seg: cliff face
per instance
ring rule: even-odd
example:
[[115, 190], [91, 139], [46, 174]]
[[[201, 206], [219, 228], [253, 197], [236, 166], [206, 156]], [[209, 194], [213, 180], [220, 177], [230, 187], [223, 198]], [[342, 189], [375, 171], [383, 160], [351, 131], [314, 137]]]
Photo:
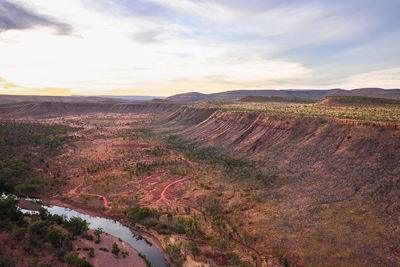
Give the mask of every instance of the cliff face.
[[172, 113], [167, 116], [163, 121], [165, 123], [169, 126], [187, 126], [185, 127], [196, 125], [202, 122], [211, 116], [216, 110], [217, 109], [209, 108], [197, 108], [187, 107], [183, 106], [176, 110]]
[[[201, 122], [185, 129], [179, 133], [186, 138], [208, 146], [221, 146], [235, 154], [265, 161], [267, 166], [279, 173], [292, 173], [292, 178], [298, 181], [297, 176], [306, 171], [312, 176], [320, 177], [318, 184], [328, 183], [323, 191], [331, 199], [342, 199], [358, 192], [369, 193], [377, 193], [383, 180], [400, 177], [400, 125], [385, 123], [373, 123], [345, 120], [306, 118], [297, 116], [277, 115], [255, 112], [216, 111], [211, 115]], [[348, 191], [344, 194], [337, 195], [333, 192], [344, 188]], [[334, 185], [328, 185], [332, 179], [336, 180]], [[393, 179], [390, 184], [397, 184]]]
[[167, 100], [178, 102], [194, 102], [208, 100], [233, 100], [244, 97], [249, 96], [279, 97], [289, 98], [312, 99], [321, 99], [328, 96], [364, 96], [373, 97], [396, 98], [400, 98], [400, 89], [396, 89], [366, 88], [359, 88], [361, 89], [345, 90], [341, 89], [319, 90], [239, 90], [208, 94], [203, 94], [194, 92], [181, 94], [168, 97]]
[[109, 112], [120, 113], [155, 113], [168, 114], [173, 112], [177, 110], [180, 106], [175, 104], [163, 103], [121, 103], [113, 105], [109, 108]]
[[29, 103], [16, 103], [0, 105], [0, 115], [26, 115], [49, 116], [56, 116], [73, 114], [96, 113], [105, 113], [109, 112], [118, 113], [162, 113], [167, 114], [176, 110], [180, 107], [177, 105], [165, 103], [129, 103], [107, 102], [72, 102], [68, 103], [60, 102], [31, 102]]
[[[189, 140], [197, 141], [200, 145], [223, 147], [227, 152], [236, 156], [240, 155], [249, 158], [262, 161], [265, 165], [267, 172], [285, 178], [284, 186], [285, 198], [279, 205], [283, 214], [291, 217], [294, 208], [298, 217], [304, 216], [304, 221], [309, 220], [307, 208], [317, 202], [323, 205], [334, 205], [359, 198], [371, 200], [375, 203], [381, 203], [383, 208], [379, 212], [382, 222], [390, 229], [398, 229], [400, 212], [400, 126], [392, 123], [365, 122], [350, 120], [325, 119], [263, 113], [259, 112], [227, 111], [214, 111], [211, 115], [200, 122], [181, 130], [177, 133]], [[179, 110], [171, 120], [184, 120], [187, 114], [193, 114], [196, 110]]]

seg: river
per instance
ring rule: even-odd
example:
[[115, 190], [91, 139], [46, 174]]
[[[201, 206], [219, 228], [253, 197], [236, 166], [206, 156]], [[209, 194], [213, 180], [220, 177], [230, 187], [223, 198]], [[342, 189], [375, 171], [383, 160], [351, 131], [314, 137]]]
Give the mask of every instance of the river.
[[[152, 263], [154, 267], [168, 267], [170, 266], [161, 252], [157, 247], [149, 242], [145, 239], [140, 236], [135, 234], [127, 227], [121, 224], [120, 222], [96, 216], [93, 216], [76, 211], [72, 209], [58, 206], [43, 206], [50, 214], [64, 216], [68, 219], [72, 217], [78, 217], [83, 219], [90, 223], [89, 226], [90, 229], [102, 228], [104, 232], [119, 238], [133, 247], [139, 252], [146, 256], [147, 259]], [[33, 211], [20, 209], [23, 213], [37, 213]], [[25, 199], [31, 201], [35, 201], [35, 199]], [[6, 196], [2, 193], [2, 197]]]

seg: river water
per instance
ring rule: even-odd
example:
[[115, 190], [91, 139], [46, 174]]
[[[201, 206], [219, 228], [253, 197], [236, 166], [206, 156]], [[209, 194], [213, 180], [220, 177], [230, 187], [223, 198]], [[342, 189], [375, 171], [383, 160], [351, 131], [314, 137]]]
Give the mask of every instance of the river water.
[[[50, 214], [64, 216], [68, 219], [72, 217], [78, 217], [83, 219], [90, 223], [89, 226], [90, 229], [102, 228], [104, 232], [114, 236], [126, 242], [136, 249], [139, 252], [146, 256], [147, 259], [152, 263], [154, 267], [168, 267], [170, 266], [161, 252], [157, 247], [153, 245], [145, 239], [135, 234], [127, 227], [116, 221], [96, 216], [93, 216], [86, 214], [78, 212], [72, 209], [58, 206], [43, 206]], [[27, 210], [20, 209], [23, 212], [32, 214], [38, 212]], [[24, 199], [30, 201], [37, 201], [37, 199]], [[1, 197], [5, 197], [6, 195], [2, 193]]]
[[154, 267], [168, 267], [169, 265], [165, 259], [163, 255], [158, 248], [139, 236], [134, 234], [129, 228], [116, 221], [95, 216], [84, 214], [68, 208], [56, 206], [43, 206], [48, 210], [50, 214], [54, 215], [55, 214], [63, 216], [66, 216], [68, 220], [72, 217], [79, 217], [85, 220], [90, 223], [89, 228], [91, 229], [102, 228], [104, 232], [114, 236], [128, 243], [133, 247], [139, 252], [146, 256], [147, 259], [152, 263]]

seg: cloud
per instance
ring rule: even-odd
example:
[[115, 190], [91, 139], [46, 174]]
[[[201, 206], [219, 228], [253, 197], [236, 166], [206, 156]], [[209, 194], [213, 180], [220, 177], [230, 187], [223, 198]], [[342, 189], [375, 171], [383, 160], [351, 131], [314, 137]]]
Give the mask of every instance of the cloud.
[[355, 75], [351, 76], [344, 81], [343, 87], [350, 88], [358, 88], [373, 87], [377, 87], [389, 89], [400, 88], [400, 68], [393, 68], [389, 69], [385, 69], [368, 72]]
[[201, 1], [179, 0], [146, 0], [151, 3], [155, 3], [163, 6], [166, 8], [170, 9], [170, 12], [185, 14], [202, 18], [213, 21], [220, 21], [218, 22], [230, 21], [236, 17], [235, 11], [226, 6], [215, 2], [209, 1]]
[[[167, 95], [192, 90], [199, 90], [208, 92], [235, 89], [335, 87], [359, 82], [363, 78], [355, 75], [400, 67], [399, 49], [398, 42], [400, 21], [396, 12], [400, 4], [397, 0], [339, 0], [335, 1], [315, 0], [228, 0], [57, 0], [0, 0], [0, 29], [23, 29], [1, 32], [0, 53], [0, 76], [25, 88], [70, 88], [74, 94], [96, 94], [100, 92], [131, 92], [137, 94]], [[53, 29], [58, 29], [61, 24], [66, 26], [65, 32], [73, 28], [74, 35], [55, 35]], [[372, 73], [375, 78], [386, 83], [391, 78], [380, 73]], [[53, 18], [63, 18], [59, 22]], [[376, 81], [369, 80], [372, 86]]]
[[149, 30], [147, 31], [143, 31], [136, 33], [133, 34], [133, 38], [131, 38], [135, 41], [146, 43], [157, 43], [163, 41], [160, 39], [160, 35], [164, 32], [160, 30]]
[[70, 96], [71, 94], [71, 90], [67, 88], [41, 88], [37, 89], [31, 89], [31, 91], [35, 93], [32, 94], [45, 95], [49, 95], [66, 96]]
[[20, 30], [32, 28], [36, 26], [44, 26], [54, 28], [57, 34], [64, 35], [69, 35], [72, 31], [72, 27], [67, 24], [59, 22], [49, 17], [41, 15], [23, 6], [3, 0], [0, 0], [0, 31], [15, 30]]
[[4, 79], [0, 77], [0, 94], [24, 95], [50, 95], [63, 96], [67, 96], [71, 95], [71, 90], [70, 90], [66, 88], [32, 88], [26, 87], [13, 83], [8, 82]]

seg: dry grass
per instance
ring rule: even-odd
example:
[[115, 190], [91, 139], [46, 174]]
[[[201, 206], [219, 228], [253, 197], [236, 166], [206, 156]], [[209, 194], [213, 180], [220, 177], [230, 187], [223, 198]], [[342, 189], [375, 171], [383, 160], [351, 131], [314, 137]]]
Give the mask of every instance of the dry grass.
[[207, 107], [212, 108], [219, 108], [225, 110], [244, 110], [268, 112], [283, 114], [290, 114], [314, 117], [323, 117], [347, 119], [351, 119], [373, 121], [379, 121], [400, 122], [400, 105], [398, 104], [388, 106], [386, 105], [362, 105], [358, 103], [342, 105], [321, 105], [320, 103], [308, 104], [304, 103], [276, 102], [266, 102], [262, 103], [258, 102], [242, 102], [238, 101], [236, 102], [231, 102], [220, 104], [221, 103], [216, 104], [209, 102], [194, 104], [193, 106]]

